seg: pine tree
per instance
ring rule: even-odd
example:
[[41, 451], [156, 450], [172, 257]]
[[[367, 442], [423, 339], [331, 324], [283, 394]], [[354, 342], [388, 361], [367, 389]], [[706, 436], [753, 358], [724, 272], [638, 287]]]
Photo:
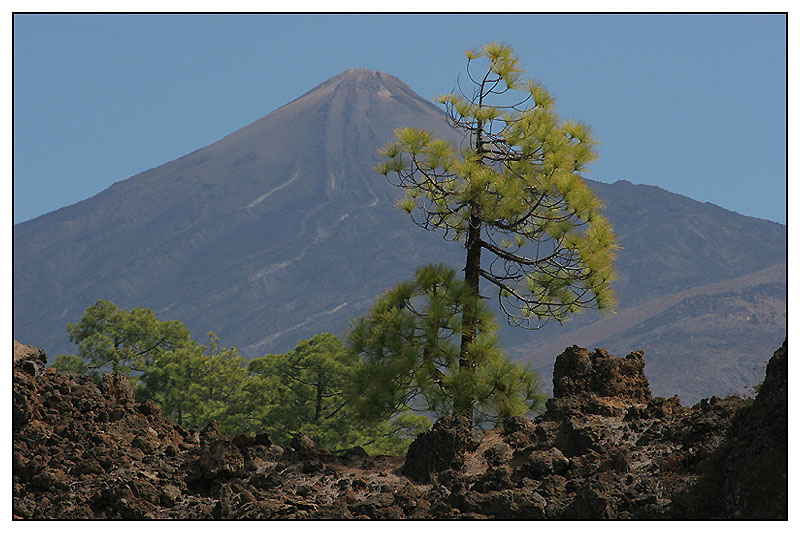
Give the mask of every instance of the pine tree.
[[[610, 283], [615, 277], [613, 262], [618, 245], [610, 224], [601, 213], [601, 203], [581, 177], [596, 156], [596, 141], [588, 124], [559, 118], [554, 109], [554, 99], [538, 80], [522, 81], [523, 68], [510, 45], [491, 43], [477, 50], [468, 51], [466, 72], [471, 88], [439, 97], [453, 126], [464, 132], [464, 140], [458, 148], [426, 131], [405, 127], [395, 130], [395, 139], [380, 151], [386, 159], [375, 168], [393, 184], [406, 190], [406, 195], [398, 204], [421, 228], [443, 231], [445, 239], [463, 241], [466, 251], [464, 282], [478, 296], [482, 279], [496, 289], [499, 302], [510, 324], [537, 329], [551, 319], [561, 322], [570, 314], [587, 308], [612, 309], [616, 300]], [[478, 318], [467, 311], [462, 316], [460, 354], [460, 365], [467, 367], [472, 363], [468, 350], [478, 333]]]
[[224, 348], [219, 346], [219, 338], [209, 331], [209, 346], [202, 346], [192, 342], [173, 350], [162, 353], [148, 366], [139, 381], [141, 386], [137, 391], [137, 398], [153, 401], [160, 406], [164, 415], [185, 426], [204, 426], [212, 420], [216, 420], [221, 431], [228, 433], [238, 433], [242, 431], [238, 419], [230, 413], [240, 406], [244, 398], [244, 389], [248, 376], [245, 359], [239, 355], [236, 347]]
[[[118, 371], [130, 377], [132, 372], [143, 372], [159, 354], [190, 344], [189, 332], [181, 321], [161, 321], [157, 319], [152, 309], [137, 307], [130, 310], [120, 308], [113, 302], [101, 299], [86, 309], [80, 322], [68, 324], [67, 329], [70, 340], [78, 345], [78, 356], [84, 363], [82, 370], [92, 373], [108, 370], [114, 372]], [[78, 359], [73, 356], [65, 356], [60, 359], [60, 365], [66, 369], [75, 370], [79, 367]]]
[[346, 349], [341, 339], [330, 333], [320, 333], [309, 339], [300, 341], [296, 348], [284, 354], [271, 354], [249, 361], [248, 366], [250, 377], [245, 388], [246, 396], [240, 404], [247, 409], [239, 423], [245, 426], [247, 431], [268, 432], [279, 445], [287, 445], [294, 434], [301, 432], [310, 436], [318, 445], [337, 451], [360, 445], [370, 453], [403, 454], [414, 436], [430, 427], [429, 419], [416, 415], [388, 417], [366, 421], [354, 415], [352, 403], [344, 392], [361, 363], [357, 355]]
[[[475, 423], [492, 422], [496, 424], [511, 416], [523, 415], [540, 407], [542, 399], [536, 374], [525, 367], [512, 364], [498, 344], [497, 327], [492, 313], [465, 282], [457, 278], [454, 269], [441, 265], [427, 265], [417, 270], [413, 280], [401, 283], [381, 296], [368, 314], [357, 319], [351, 327], [348, 338], [350, 349], [361, 357], [363, 364], [354, 375], [349, 394], [357, 412], [367, 420], [383, 420], [412, 410], [431, 411], [438, 415], [467, 414]], [[467, 344], [465, 365], [460, 350], [463, 318], [471, 315], [475, 334]]]

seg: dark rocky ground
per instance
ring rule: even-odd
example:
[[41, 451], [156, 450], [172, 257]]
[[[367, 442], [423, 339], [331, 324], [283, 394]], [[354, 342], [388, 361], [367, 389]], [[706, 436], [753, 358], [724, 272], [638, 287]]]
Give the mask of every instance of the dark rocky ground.
[[764, 383], [755, 400], [735, 397], [706, 399], [687, 409], [678, 398], [651, 398], [641, 352], [619, 358], [573, 346], [559, 356], [554, 368], [554, 394], [543, 415], [535, 419], [513, 418], [501, 430], [478, 432], [464, 419], [444, 417], [413, 443], [406, 457], [371, 457], [358, 448], [338, 456], [317, 447], [309, 437], [298, 435], [287, 450], [272, 444], [268, 435], [221, 435], [212, 424], [200, 431], [187, 429], [166, 420], [152, 402], [136, 403], [128, 380], [109, 374], [99, 387], [88, 377], [56, 373], [45, 366], [45, 353], [21, 345], [15, 352], [13, 380], [13, 517], [19, 519], [351, 519], [455, 519], [478, 518], [521, 519], [703, 519], [787, 519], [787, 351], [785, 342], [769, 362]]

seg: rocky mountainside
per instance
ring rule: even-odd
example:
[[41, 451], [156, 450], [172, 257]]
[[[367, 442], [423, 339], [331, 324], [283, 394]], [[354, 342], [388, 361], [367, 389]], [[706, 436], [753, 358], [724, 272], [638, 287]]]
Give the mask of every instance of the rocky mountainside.
[[[392, 129], [404, 125], [426, 128], [443, 137], [459, 140], [439, 109], [392, 75], [354, 68], [327, 81], [279, 109], [207, 147], [113, 185], [95, 197], [14, 226], [14, 337], [41, 344], [51, 355], [75, 351], [66, 334], [66, 323], [78, 321], [86, 308], [102, 297], [124, 307], [149, 306], [161, 320], [181, 319], [198, 340], [211, 330], [249, 357], [290, 350], [298, 341], [327, 330], [341, 336], [350, 318], [366, 312], [380, 293], [411, 274], [422, 264], [436, 261], [463, 268], [463, 249], [413, 225], [392, 205], [399, 193], [371, 169], [378, 160], [377, 150], [392, 138]], [[786, 226], [747, 217], [650, 186], [589, 181], [603, 201], [623, 247], [618, 260], [620, 312], [697, 287], [723, 282], [786, 263]], [[743, 358], [735, 349], [744, 340], [753, 353], [764, 354], [785, 336], [785, 323], [774, 308], [786, 305], [780, 288], [750, 303], [751, 295], [717, 300], [707, 313], [704, 307], [685, 306], [685, 313], [632, 325], [676, 330], [675, 316], [693, 321], [694, 337], [679, 365], [692, 375], [707, 376], [700, 387], [672, 389], [681, 381], [661, 372], [674, 368], [671, 339], [639, 330], [615, 332], [622, 337], [610, 348], [641, 349], [657, 355], [650, 378], [657, 390], [671, 390], [688, 398], [727, 393], [752, 378], [752, 368], [764, 362]], [[521, 356], [530, 356], [536, 348], [601, 319], [598, 313], [585, 313], [563, 328], [553, 325], [536, 332], [506, 327], [501, 333], [502, 342]], [[745, 304], [759, 317], [771, 316], [767, 336], [750, 327], [733, 339], [706, 335], [725, 317]], [[703, 373], [709, 358], [734, 376]], [[606, 335], [584, 341], [593, 348], [610, 337]], [[574, 343], [568, 339], [556, 350], [547, 350], [550, 365], [553, 354]]]
[[15, 356], [13, 380], [13, 516], [18, 519], [152, 519], [411, 518], [595, 519], [614, 518], [653, 519], [787, 519], [788, 498], [787, 465], [787, 350], [785, 342], [769, 362], [764, 383], [755, 400], [713, 397], [687, 409], [675, 398], [652, 397], [644, 372], [645, 360], [639, 351], [622, 358], [573, 346], [557, 357], [553, 378], [554, 397], [548, 401], [546, 412], [535, 419], [512, 418], [499, 430], [478, 432], [464, 419], [444, 417], [412, 444], [406, 457], [368, 456], [360, 447], [335, 453], [317, 447], [309, 436], [297, 435], [286, 450], [273, 444], [269, 435], [221, 435], [213, 423], [202, 429], [181, 427], [164, 419], [154, 403], [137, 403], [127, 378], [107, 374], [99, 386], [86, 376], [59, 374], [45, 367], [46, 355], [35, 348]]
[[642, 304], [624, 309], [612, 316], [581, 327], [565, 327], [561, 334], [543, 344], [531, 343], [515, 347], [514, 352], [517, 357], [530, 363], [545, 375], [550, 375], [553, 367], [552, 355], [571, 343], [603, 347], [622, 354], [639, 346], [647, 346], [648, 374], [655, 395], [678, 393], [683, 402], [690, 405], [700, 400], [713, 382], [719, 394], [725, 395], [743, 391], [761, 381], [767, 359], [760, 349], [765, 344], [777, 345], [786, 334], [786, 267], [784, 263], [733, 279], [692, 288], [650, 300]]

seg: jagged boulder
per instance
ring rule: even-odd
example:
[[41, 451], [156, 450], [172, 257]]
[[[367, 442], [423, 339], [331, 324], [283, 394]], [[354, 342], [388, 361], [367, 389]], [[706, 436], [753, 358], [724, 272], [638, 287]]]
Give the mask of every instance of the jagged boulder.
[[[686, 515], [707, 518], [743, 519], [786, 519], [788, 515], [788, 364], [787, 341], [774, 354], [767, 366], [765, 379], [753, 403], [738, 410], [726, 434], [724, 445], [715, 452], [715, 460], [711, 465], [705, 478], [688, 494]], [[705, 501], [703, 506], [698, 505], [697, 501]]]
[[117, 371], [113, 373], [105, 374], [100, 385], [100, 389], [104, 396], [110, 401], [115, 402], [124, 407], [131, 407], [135, 401], [135, 394], [127, 377]]
[[228, 439], [222, 438], [202, 442], [198, 460], [190, 465], [190, 480], [193, 481], [198, 478], [204, 478], [208, 480], [213, 480], [219, 478], [241, 477], [245, 470], [245, 459], [240, 448]]
[[473, 433], [470, 420], [466, 417], [460, 416], [441, 416], [431, 429], [420, 435], [409, 447], [403, 470], [404, 474], [413, 479], [423, 482], [431, 481], [431, 474], [444, 471], [449, 469], [460, 470], [463, 465], [464, 456], [478, 447], [480, 439]]
[[554, 447], [547, 450], [540, 450], [535, 447], [530, 447], [522, 450], [518, 450], [515, 454], [515, 458], [520, 464], [516, 472], [518, 477], [524, 477], [539, 478], [554, 474], [565, 474], [569, 468], [569, 460], [559, 448]]
[[44, 350], [38, 347], [24, 344], [14, 339], [13, 344], [13, 363], [15, 364], [24, 359], [32, 359], [42, 361], [46, 364], [47, 358]]
[[47, 361], [47, 357], [43, 349], [21, 343], [15, 339], [13, 351], [13, 364], [18, 367], [23, 371], [30, 375], [37, 375], [44, 371]]
[[553, 375], [553, 397], [547, 401], [545, 417], [550, 420], [566, 419], [572, 416], [580, 416], [594, 414], [608, 417], [625, 415], [631, 407], [644, 407], [652, 398], [649, 383], [644, 373], [645, 362], [642, 351], [633, 352], [623, 358], [611, 356], [605, 349], [597, 349], [593, 352], [577, 346], [571, 346], [559, 355], [555, 361]]
[[294, 435], [290, 444], [291, 449], [300, 457], [312, 457], [318, 454], [319, 450], [315, 442], [307, 435], [299, 432], [298, 434]]
[[632, 352], [624, 358], [612, 357], [606, 350], [597, 348], [593, 354], [584, 348], [572, 346], [559, 355], [555, 361], [553, 377], [553, 394], [556, 399], [575, 396], [592, 395], [600, 397], [611, 397], [636, 403], [647, 403], [651, 398], [649, 383], [644, 373], [645, 362], [642, 351]]

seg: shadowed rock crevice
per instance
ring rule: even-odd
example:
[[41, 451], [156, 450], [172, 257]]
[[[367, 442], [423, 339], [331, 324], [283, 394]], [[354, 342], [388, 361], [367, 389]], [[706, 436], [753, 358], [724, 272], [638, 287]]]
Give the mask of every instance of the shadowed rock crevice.
[[724, 518], [737, 519], [788, 519], [788, 365], [787, 344], [785, 340], [783, 344], [774, 354], [767, 366], [765, 379], [754, 402], [737, 412], [725, 436], [725, 443], [715, 451], [702, 481], [677, 498], [686, 516], [714, 519]]

